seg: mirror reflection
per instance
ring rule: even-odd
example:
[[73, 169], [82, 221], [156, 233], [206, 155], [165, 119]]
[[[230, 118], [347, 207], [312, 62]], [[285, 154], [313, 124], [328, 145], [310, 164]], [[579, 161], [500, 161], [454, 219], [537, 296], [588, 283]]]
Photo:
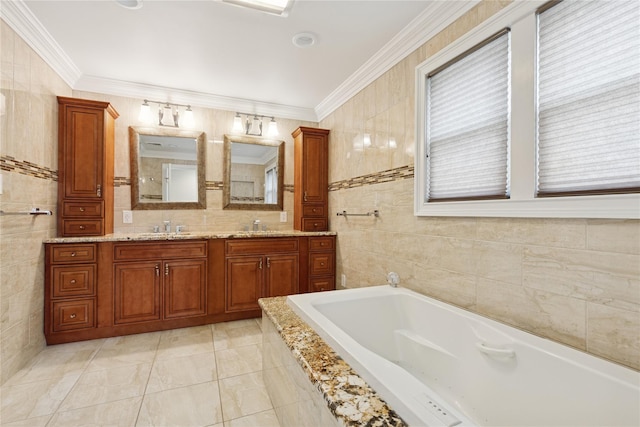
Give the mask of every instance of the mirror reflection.
[[204, 159], [204, 133], [139, 130], [130, 127], [131, 162], [132, 178], [132, 209], [205, 209]]
[[242, 136], [225, 135], [225, 180], [223, 189], [224, 209], [262, 210], [282, 210], [283, 193], [284, 147], [283, 141]]

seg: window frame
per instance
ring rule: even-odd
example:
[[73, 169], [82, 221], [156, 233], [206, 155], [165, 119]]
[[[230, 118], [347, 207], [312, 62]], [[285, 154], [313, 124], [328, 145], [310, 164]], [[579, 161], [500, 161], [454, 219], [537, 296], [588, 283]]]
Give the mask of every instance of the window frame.
[[[514, 2], [416, 67], [416, 103], [415, 107], [416, 117], [414, 200], [414, 216], [499, 217], [578, 218], [605, 218], [640, 219], [640, 193], [593, 195], [573, 195], [554, 197], [536, 197], [536, 100], [537, 10], [549, 0], [531, 0]], [[427, 76], [435, 70], [499, 31], [506, 27], [511, 28], [511, 143], [509, 163], [510, 199], [451, 201], [426, 202], [426, 88]]]

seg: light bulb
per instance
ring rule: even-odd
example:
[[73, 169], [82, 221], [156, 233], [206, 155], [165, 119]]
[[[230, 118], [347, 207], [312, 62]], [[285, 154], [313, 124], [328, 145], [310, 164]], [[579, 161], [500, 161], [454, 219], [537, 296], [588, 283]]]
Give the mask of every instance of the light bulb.
[[149, 105], [146, 100], [145, 100], [143, 104], [141, 106], [139, 117], [139, 121], [144, 122], [142, 123], [148, 124], [152, 122], [151, 110]]
[[184, 127], [189, 128], [195, 127], [194, 126], [194, 120], [193, 111], [192, 111], [190, 106], [187, 106], [187, 108], [184, 113], [182, 117]]
[[366, 133], [365, 132], [363, 139], [363, 144], [364, 148], [369, 148], [371, 145], [371, 139], [370, 134]]
[[236, 113], [235, 117], [234, 118], [232, 130], [234, 132], [242, 132], [243, 128], [242, 121], [241, 117], [239, 113]]
[[273, 137], [278, 136], [279, 132], [278, 130], [277, 123], [273, 117], [272, 117], [269, 123], [268, 132], [268, 136], [269, 136]]

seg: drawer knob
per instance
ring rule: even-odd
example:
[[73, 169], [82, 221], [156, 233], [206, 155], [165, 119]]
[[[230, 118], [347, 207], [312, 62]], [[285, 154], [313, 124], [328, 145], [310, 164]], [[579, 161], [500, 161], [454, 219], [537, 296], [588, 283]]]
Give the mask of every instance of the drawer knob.
[[80, 225], [79, 228], [80, 230], [84, 230], [85, 228], [85, 226], [84, 225]]
[[80, 212], [85, 212], [85, 208], [83, 207], [81, 207], [79, 208]]
[[74, 313], [73, 313], [69, 316], [71, 319], [75, 319], [76, 318], [76, 314]]
[[318, 211], [316, 210], [318, 209], [314, 208], [311, 210], [315, 213]]
[[319, 263], [322, 264], [320, 265], [324, 267], [325, 265], [325, 263], [324, 262]]
[[77, 256], [76, 255], [75, 251], [74, 253], [73, 251], [70, 256], [73, 257]]
[[314, 223], [314, 227], [318, 227], [318, 223]]
[[75, 278], [74, 280], [73, 278], [70, 282], [71, 284], [75, 284], [76, 282]]

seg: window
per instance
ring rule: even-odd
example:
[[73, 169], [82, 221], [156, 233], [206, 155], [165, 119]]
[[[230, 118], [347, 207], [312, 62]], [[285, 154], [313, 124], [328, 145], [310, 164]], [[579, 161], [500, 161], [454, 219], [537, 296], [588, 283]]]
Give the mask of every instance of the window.
[[[545, 3], [537, 1], [515, 2], [420, 65], [416, 71], [417, 105], [415, 215], [430, 216], [564, 217], [601, 218], [640, 218], [640, 52], [640, 2], [623, 0], [613, 2], [565, 0], [559, 4], [536, 12]], [[502, 102], [507, 111], [507, 135], [506, 168], [505, 192], [501, 198], [495, 191], [486, 198], [469, 193], [459, 197], [446, 193], [456, 186], [441, 179], [444, 189], [434, 185], [440, 178], [434, 174], [437, 157], [443, 155], [431, 126], [438, 126], [433, 110], [433, 81], [462, 55], [504, 28], [510, 28], [509, 52], [510, 58], [508, 89], [511, 96]], [[461, 181], [477, 173], [472, 166], [456, 171]], [[469, 84], [472, 77], [462, 77], [457, 84], [458, 88]], [[464, 121], [456, 118], [456, 127], [467, 133]], [[482, 138], [474, 138], [467, 146], [475, 146]], [[457, 158], [448, 152], [446, 162]]]
[[492, 198], [506, 198], [509, 193], [507, 172], [509, 139], [509, 31], [502, 31], [451, 62], [429, 74], [427, 78], [427, 176], [426, 197], [429, 201]]

